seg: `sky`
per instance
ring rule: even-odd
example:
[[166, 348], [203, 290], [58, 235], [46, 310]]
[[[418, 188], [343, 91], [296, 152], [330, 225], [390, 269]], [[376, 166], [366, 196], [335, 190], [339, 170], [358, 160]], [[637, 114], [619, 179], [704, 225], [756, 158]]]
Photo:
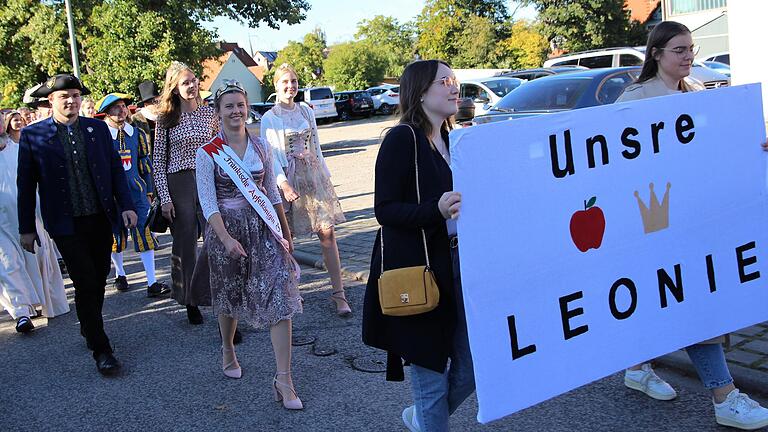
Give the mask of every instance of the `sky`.
[[[325, 31], [329, 45], [353, 39], [358, 23], [364, 19], [369, 19], [376, 15], [392, 16], [402, 23], [412, 20], [420, 13], [424, 5], [424, 0], [356, 0], [352, 1], [330, 0], [310, 0], [311, 9], [306, 13], [306, 19], [301, 23], [289, 26], [283, 24], [278, 31], [263, 25], [259, 28], [251, 29], [235, 21], [222, 18], [203, 24], [207, 29], [218, 28], [219, 39], [228, 42], [236, 42], [246, 50], [277, 51], [284, 47], [290, 40], [299, 41], [318, 25]], [[518, 10], [517, 16], [523, 18], [533, 18], [536, 14], [531, 8]]]

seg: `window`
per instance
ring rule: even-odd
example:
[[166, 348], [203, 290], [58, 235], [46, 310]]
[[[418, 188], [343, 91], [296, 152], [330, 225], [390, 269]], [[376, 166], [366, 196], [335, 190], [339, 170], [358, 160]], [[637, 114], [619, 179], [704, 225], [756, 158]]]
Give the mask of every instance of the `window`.
[[629, 54], [621, 54], [619, 60], [619, 66], [633, 66], [642, 65], [644, 60], [635, 55]]
[[333, 99], [332, 91], [328, 88], [318, 88], [310, 90], [310, 100], [312, 100]]
[[559, 66], [574, 65], [572, 66], [578, 65], [578, 59], [573, 59], [569, 60], [565, 60], [557, 62], [552, 64], [552, 66]]
[[501, 79], [482, 82], [486, 87], [498, 96], [502, 97], [522, 84], [523, 81], [518, 79], [512, 78], [507, 79]]
[[618, 97], [622, 94], [625, 88], [634, 82], [634, 78], [627, 73], [622, 73], [610, 77], [603, 82], [597, 92], [597, 100], [602, 104], [609, 104], [615, 102]]
[[550, 78], [532, 81], [521, 86], [516, 90], [510, 93], [494, 105], [494, 108], [509, 109], [516, 111], [542, 111], [565, 110], [574, 108], [590, 84], [592, 78], [578, 77], [576, 78]]
[[613, 55], [601, 55], [603, 56], [585, 57], [580, 59], [579, 65], [589, 68], [607, 68], [612, 66]]
[[473, 84], [460, 84], [460, 98], [470, 98], [474, 100], [478, 98], [484, 98], [489, 99], [488, 94], [482, 89], [478, 86]]
[[704, 11], [714, 9], [724, 8], [728, 5], [726, 0], [671, 0], [668, 6], [670, 15], [674, 15], [690, 13]]
[[369, 90], [369, 92], [372, 96], [376, 96], [379, 95], [385, 91], [384, 89], [371, 89], [373, 90]]

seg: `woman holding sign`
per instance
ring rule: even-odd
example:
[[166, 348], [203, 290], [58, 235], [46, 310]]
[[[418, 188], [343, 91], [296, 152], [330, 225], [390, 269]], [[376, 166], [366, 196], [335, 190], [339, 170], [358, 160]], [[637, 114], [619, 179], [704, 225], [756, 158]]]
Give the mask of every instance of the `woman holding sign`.
[[299, 268], [291, 256], [292, 246], [290, 233], [273, 172], [272, 150], [261, 139], [250, 137], [245, 127], [248, 110], [247, 94], [239, 83], [227, 80], [215, 93], [214, 106], [223, 129], [207, 144], [196, 150], [196, 177], [199, 199], [205, 217], [208, 222], [204, 237], [210, 272], [209, 278], [214, 311], [217, 315], [222, 337], [222, 368], [225, 376], [237, 379], [243, 375], [235, 354], [233, 340], [238, 320], [243, 320], [257, 328], [269, 327], [277, 368], [272, 384], [275, 400], [281, 401], [286, 409], [302, 409], [303, 405], [295, 392], [291, 377], [291, 317], [303, 309], [298, 289]]
[[[617, 103], [705, 89], [703, 85], [689, 77], [693, 61], [699, 47], [693, 44], [692, 35], [687, 27], [677, 22], [668, 21], [658, 24], [649, 35], [646, 51], [646, 58], [640, 75], [636, 83], [627, 87], [622, 95], [618, 98]], [[768, 411], [735, 387], [727, 365], [722, 345], [724, 338], [720, 337], [685, 348], [704, 386], [712, 392], [717, 424], [748, 430], [753, 430], [768, 426]], [[655, 374], [649, 362], [629, 368], [625, 373], [625, 386], [643, 392], [654, 399], [670, 400], [678, 396], [671, 386]]]
[[[401, 78], [400, 97], [402, 115], [398, 125], [388, 131], [381, 145], [375, 167], [375, 215], [382, 227], [374, 245], [369, 281], [366, 291], [362, 333], [365, 344], [387, 351], [387, 380], [403, 381], [403, 359], [410, 364], [414, 404], [403, 411], [402, 420], [410, 431], [447, 431], [449, 417], [474, 390], [474, 376], [468, 341], [459, 274], [458, 247], [455, 225], [461, 201], [461, 195], [453, 190], [448, 141], [451, 117], [456, 114], [459, 89], [454, 73], [446, 63], [434, 60], [412, 62], [406, 67]], [[401, 316], [384, 315], [379, 297], [379, 276], [385, 271], [425, 265], [435, 276], [439, 292], [439, 301], [433, 310], [415, 315]]]

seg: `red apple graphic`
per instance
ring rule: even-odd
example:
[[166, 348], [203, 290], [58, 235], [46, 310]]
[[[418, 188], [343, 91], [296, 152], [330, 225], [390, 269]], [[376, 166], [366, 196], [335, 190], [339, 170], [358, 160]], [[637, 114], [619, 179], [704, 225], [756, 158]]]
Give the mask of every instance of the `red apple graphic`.
[[570, 220], [570, 231], [572, 239], [575, 245], [582, 253], [592, 248], [597, 249], [601, 246], [606, 223], [603, 211], [598, 207], [594, 205], [596, 201], [596, 197], [592, 197], [589, 201], [584, 201], [584, 210], [580, 210], [574, 213]]

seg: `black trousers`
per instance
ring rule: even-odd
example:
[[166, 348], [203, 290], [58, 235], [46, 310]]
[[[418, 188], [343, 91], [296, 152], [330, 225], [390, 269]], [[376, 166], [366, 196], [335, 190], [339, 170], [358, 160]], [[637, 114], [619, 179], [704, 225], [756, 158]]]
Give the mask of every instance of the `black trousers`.
[[103, 327], [102, 309], [104, 300], [106, 280], [111, 268], [110, 259], [113, 241], [112, 226], [104, 213], [74, 218], [74, 235], [58, 236], [53, 238], [65, 263], [75, 288], [75, 302], [77, 315], [81, 325], [81, 329], [88, 343], [94, 350], [94, 357], [101, 353], [112, 353], [111, 345]]

